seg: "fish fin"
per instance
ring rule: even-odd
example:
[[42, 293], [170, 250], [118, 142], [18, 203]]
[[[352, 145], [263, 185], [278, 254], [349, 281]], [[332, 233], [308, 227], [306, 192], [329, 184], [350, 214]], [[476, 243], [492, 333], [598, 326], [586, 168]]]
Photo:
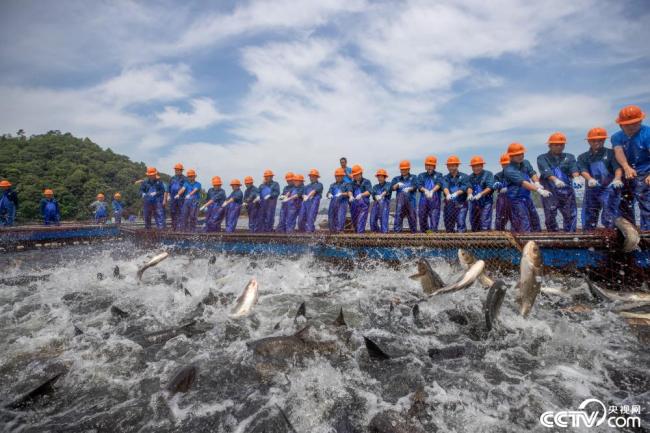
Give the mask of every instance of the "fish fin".
[[365, 344], [368, 354], [371, 359], [381, 360], [385, 360], [390, 359], [390, 356], [383, 351], [376, 343], [367, 337], [363, 336]]
[[587, 285], [587, 287], [591, 295], [594, 299], [598, 301], [602, 301], [606, 299], [605, 298], [597, 289], [591, 280], [588, 276], [585, 276], [585, 281]]
[[295, 320], [300, 316], [306, 317], [306, 306], [305, 302], [302, 302], [299, 307], [296, 313], [294, 320]]
[[146, 269], [147, 268], [139, 268], [137, 272], [137, 279], [140, 280], [142, 279], [143, 274]]
[[295, 337], [301, 340], [303, 340], [307, 337], [311, 324], [307, 324], [305, 327], [295, 333], [294, 336]]
[[336, 326], [346, 326], [347, 328], [347, 324], [344, 317], [342, 308], [341, 306], [338, 316], [333, 323]]
[[408, 278], [413, 280], [417, 280], [423, 277], [424, 274], [417, 273], [419, 274], [414, 274], [409, 276]]

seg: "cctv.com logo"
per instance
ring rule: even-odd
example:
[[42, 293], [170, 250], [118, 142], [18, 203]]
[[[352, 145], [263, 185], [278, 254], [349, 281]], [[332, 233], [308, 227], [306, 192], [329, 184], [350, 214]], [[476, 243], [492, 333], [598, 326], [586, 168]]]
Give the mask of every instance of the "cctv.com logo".
[[[640, 414], [640, 407], [634, 405], [631, 412], [628, 406], [621, 406], [621, 410], [616, 406], [610, 406], [609, 411], [603, 402], [597, 399], [586, 399], [581, 403], [577, 410], [571, 411], [561, 411], [557, 412], [549, 411], [543, 413], [540, 417], [540, 422], [542, 426], [549, 428], [565, 428], [596, 427], [605, 424], [612, 428], [628, 428], [641, 427], [641, 421], [640, 417], [631, 415]], [[586, 410], [591, 405], [592, 411]]]

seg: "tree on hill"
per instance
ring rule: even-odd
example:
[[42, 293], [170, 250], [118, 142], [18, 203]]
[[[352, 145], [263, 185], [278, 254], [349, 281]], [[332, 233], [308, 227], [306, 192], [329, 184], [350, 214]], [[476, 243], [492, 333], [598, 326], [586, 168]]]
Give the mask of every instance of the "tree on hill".
[[[59, 131], [49, 131], [48, 133], [27, 138], [22, 134], [16, 137], [6, 134], [0, 136], [0, 178], [7, 178], [13, 183], [18, 193], [20, 203], [17, 215], [18, 221], [40, 220], [39, 204], [44, 189], [52, 188], [60, 205], [62, 219], [90, 219], [92, 211], [89, 206], [99, 192], [104, 193], [109, 204], [114, 193], [118, 191], [122, 193], [122, 199], [130, 212], [139, 213], [142, 206], [139, 194], [139, 186], [134, 184], [135, 180], [143, 178], [146, 170], [146, 164], [133, 162], [126, 156], [117, 154], [109, 149], [105, 150], [87, 138], [77, 138], [68, 133], [63, 134]], [[169, 176], [161, 172], [162, 181], [169, 182]]]

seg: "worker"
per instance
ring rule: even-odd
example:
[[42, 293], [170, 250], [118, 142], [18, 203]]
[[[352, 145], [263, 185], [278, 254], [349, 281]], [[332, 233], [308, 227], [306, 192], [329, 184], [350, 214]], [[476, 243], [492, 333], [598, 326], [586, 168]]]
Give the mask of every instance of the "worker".
[[257, 228], [259, 232], [272, 232], [274, 227], [275, 213], [278, 198], [280, 194], [280, 188], [278, 183], [273, 180], [274, 174], [270, 169], [265, 170], [263, 175], [264, 181], [259, 187], [259, 191], [261, 199], [259, 218]]
[[186, 181], [186, 177], [182, 174], [184, 169], [183, 164], [179, 162], [174, 165], [175, 174], [170, 179], [166, 200], [169, 205], [169, 213], [170, 211], [172, 229], [176, 231], [180, 230], [180, 219], [183, 206], [183, 197], [177, 194], [183, 187]]
[[457, 232], [461, 233], [466, 231], [466, 221], [468, 209], [467, 200], [467, 192], [470, 187], [468, 175], [459, 171], [460, 160], [457, 156], [453, 155], [447, 159], [447, 164], [448, 174], [443, 176], [443, 191], [445, 198], [445, 203], [443, 213], [444, 224], [446, 232]]
[[525, 159], [525, 147], [519, 143], [511, 143], [508, 147], [508, 154], [510, 158], [510, 162], [503, 172], [503, 176], [507, 189], [508, 200], [510, 207], [510, 219], [513, 231], [520, 233], [541, 231], [541, 227], [537, 211], [530, 195], [530, 191], [535, 191], [543, 198], [548, 198], [552, 193], [544, 189], [539, 180], [539, 178], [529, 161]]
[[617, 120], [621, 130], [612, 135], [611, 140], [617, 160], [623, 170], [625, 178], [619, 214], [635, 224], [634, 203], [638, 203], [640, 216], [640, 230], [650, 230], [650, 127], [641, 123], [646, 116], [639, 106], [629, 105], [620, 110]]
[[312, 233], [315, 231], [315, 221], [318, 214], [321, 199], [323, 192], [323, 185], [319, 182], [320, 175], [318, 169], [312, 169], [309, 173], [310, 183], [305, 188], [303, 192], [303, 201], [298, 221], [298, 231]]
[[351, 173], [353, 181], [350, 185], [350, 210], [352, 223], [356, 233], [363, 233], [365, 232], [370, 204], [370, 197], [372, 190], [372, 186], [371, 182], [363, 177], [363, 168], [357, 164], [351, 168]]
[[201, 184], [196, 181], [196, 171], [190, 168], [187, 172], [187, 177], [183, 186], [173, 198], [178, 199], [183, 198], [183, 204], [181, 214], [180, 226], [182, 230], [191, 232], [195, 230], [198, 217], [199, 205], [201, 198]]
[[241, 183], [239, 179], [234, 179], [229, 183], [232, 189], [231, 193], [221, 206], [225, 211], [225, 217], [226, 221], [225, 228], [225, 232], [230, 233], [235, 231], [240, 213], [243, 200], [243, 194], [241, 190]]
[[289, 189], [285, 198], [284, 203], [286, 203], [285, 226], [285, 232], [290, 233], [295, 231], [298, 218], [303, 201], [304, 185], [304, 175], [294, 173], [293, 180], [293, 188]]
[[349, 183], [353, 182], [352, 181], [352, 177], [351, 173], [352, 169], [348, 167], [347, 162], [348, 162], [346, 157], [341, 157], [340, 160], [340, 167], [344, 170], [345, 174], [344, 178], [344, 182]]
[[401, 232], [403, 227], [403, 220], [406, 215], [409, 227], [412, 233], [417, 232], [416, 207], [416, 193], [418, 186], [417, 178], [410, 173], [410, 161], [404, 160], [399, 163], [400, 176], [395, 176], [391, 182], [391, 189], [396, 192], [396, 199], [397, 199], [394, 223], [394, 232]]
[[104, 194], [99, 192], [96, 197], [96, 201], [92, 202], [90, 206], [94, 211], [94, 224], [105, 224], [107, 220], [108, 216], [108, 209]]
[[553, 193], [548, 197], [542, 199], [545, 217], [546, 231], [558, 231], [557, 215], [558, 209], [563, 218], [563, 231], [568, 232], [575, 232], [577, 227], [577, 208], [574, 188], [578, 189], [583, 186], [572, 179], [580, 177], [575, 156], [564, 152], [566, 141], [565, 135], [559, 131], [550, 135], [548, 141], [549, 151], [536, 159], [540, 173], [541, 183], [545, 189]]
[[60, 225], [60, 211], [58, 201], [54, 198], [54, 194], [52, 189], [45, 189], [43, 195], [44, 193], [44, 198], [41, 199], [40, 204], [40, 211], [44, 221], [44, 225]]
[[389, 221], [390, 203], [392, 192], [391, 184], [387, 182], [388, 174], [385, 169], [379, 169], [376, 173], [376, 178], [378, 179], [378, 183], [373, 186], [372, 192], [373, 202], [370, 215], [370, 225], [371, 231], [375, 232], [388, 233], [389, 225]]
[[282, 190], [282, 194], [278, 198], [281, 204], [280, 205], [279, 219], [278, 224], [275, 230], [277, 232], [283, 233], [286, 232], [286, 218], [288, 201], [286, 204], [285, 201], [290, 190], [294, 188], [294, 173], [288, 171], [285, 175], [285, 180], [287, 183]]
[[157, 228], [161, 229], [165, 227], [165, 223], [163, 203], [165, 191], [162, 181], [157, 177], [158, 173], [155, 167], [151, 167], [147, 168], [147, 179], [140, 184], [140, 193], [143, 199], [143, 209], [145, 224], [145, 229], [151, 229], [151, 218], [154, 217]]
[[441, 195], [443, 180], [442, 174], [436, 171], [437, 159], [435, 156], [427, 156], [424, 162], [425, 171], [418, 175], [418, 181], [420, 196], [418, 210], [418, 216], [421, 232], [437, 231], [438, 229], [441, 210]]
[[260, 206], [260, 197], [258, 188], [254, 186], [254, 179], [250, 176], [246, 176], [244, 179], [244, 183], [246, 188], [244, 192], [243, 202], [242, 206], [246, 208], [248, 216], [248, 220], [249, 230], [252, 232], [258, 232], [257, 226], [259, 218]]
[[336, 169], [334, 174], [335, 178], [335, 182], [330, 185], [327, 195], [327, 198], [331, 200], [328, 210], [328, 218], [329, 230], [334, 233], [337, 233], [343, 231], [345, 227], [345, 222], [349, 200], [350, 184], [344, 181], [345, 175], [345, 170], [341, 167]]
[[578, 169], [585, 180], [586, 186], [583, 202], [583, 211], [582, 216], [583, 228], [586, 232], [596, 229], [600, 214], [601, 224], [606, 228], [614, 228], [614, 220], [618, 214], [620, 198], [620, 192], [623, 186], [622, 177], [623, 172], [615, 157], [613, 150], [605, 148], [604, 144], [607, 137], [607, 131], [603, 128], [597, 127], [588, 131], [587, 138], [590, 150], [578, 156], [577, 163]]
[[13, 190], [11, 181], [5, 180], [0, 181], [0, 227], [8, 227], [13, 225], [15, 221], [15, 217], [18, 206], [18, 198], [15, 190]]
[[494, 191], [499, 193], [498, 194], [496, 202], [495, 219], [495, 230], [501, 231], [505, 231], [508, 223], [510, 220], [510, 207], [508, 199], [506, 182], [504, 176], [504, 170], [510, 163], [510, 157], [507, 152], [500, 156], [500, 163], [502, 170], [494, 175]]
[[470, 161], [470, 166], [473, 172], [468, 176], [469, 186], [467, 190], [467, 199], [469, 202], [469, 215], [470, 227], [472, 231], [487, 231], [492, 229], [492, 213], [494, 182], [494, 177], [492, 172], [484, 169], [485, 161], [481, 156], [473, 156]]
[[225, 217], [226, 209], [222, 206], [226, 199], [226, 194], [222, 187], [222, 180], [218, 175], [211, 178], [212, 187], [207, 192], [207, 202], [198, 211], [206, 211], [205, 226], [205, 232], [216, 232], [221, 231], [221, 223]]
[[122, 201], [121, 202], [122, 197], [120, 192], [115, 192], [113, 198], [111, 205], [113, 210], [114, 221], [116, 225], [120, 225], [124, 208]]

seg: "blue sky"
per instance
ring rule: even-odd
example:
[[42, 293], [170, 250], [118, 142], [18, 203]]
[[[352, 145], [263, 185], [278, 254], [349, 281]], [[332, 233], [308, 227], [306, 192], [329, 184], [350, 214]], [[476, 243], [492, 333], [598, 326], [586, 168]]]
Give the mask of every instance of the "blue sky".
[[288, 0], [235, 2], [27, 1], [4, 0], [0, 5], [0, 132], [14, 133], [21, 128], [33, 135], [55, 129], [90, 138], [99, 144], [168, 172], [177, 160], [198, 170], [199, 180], [207, 184], [213, 174], [229, 179], [252, 175], [258, 182], [265, 167], [281, 174], [289, 170], [306, 174], [310, 168], [318, 168], [327, 184], [341, 155], [363, 166], [370, 178], [380, 166], [395, 176], [400, 159], [410, 159], [416, 173], [421, 171], [423, 159], [431, 153], [443, 162], [451, 154], [457, 154], [465, 164], [475, 154], [487, 159], [489, 169], [496, 170], [499, 156], [513, 140], [524, 143], [532, 160], [546, 149], [545, 140], [553, 131], [564, 131], [570, 140], [566, 150], [577, 154], [586, 150], [585, 134], [590, 127], [603, 126], [615, 132], [614, 120], [620, 106], [633, 103], [650, 110], [650, 25], [650, 5], [647, 1], [553, 0], [535, 2], [509, 0], [405, 1], [325, 0], [297, 2]]

